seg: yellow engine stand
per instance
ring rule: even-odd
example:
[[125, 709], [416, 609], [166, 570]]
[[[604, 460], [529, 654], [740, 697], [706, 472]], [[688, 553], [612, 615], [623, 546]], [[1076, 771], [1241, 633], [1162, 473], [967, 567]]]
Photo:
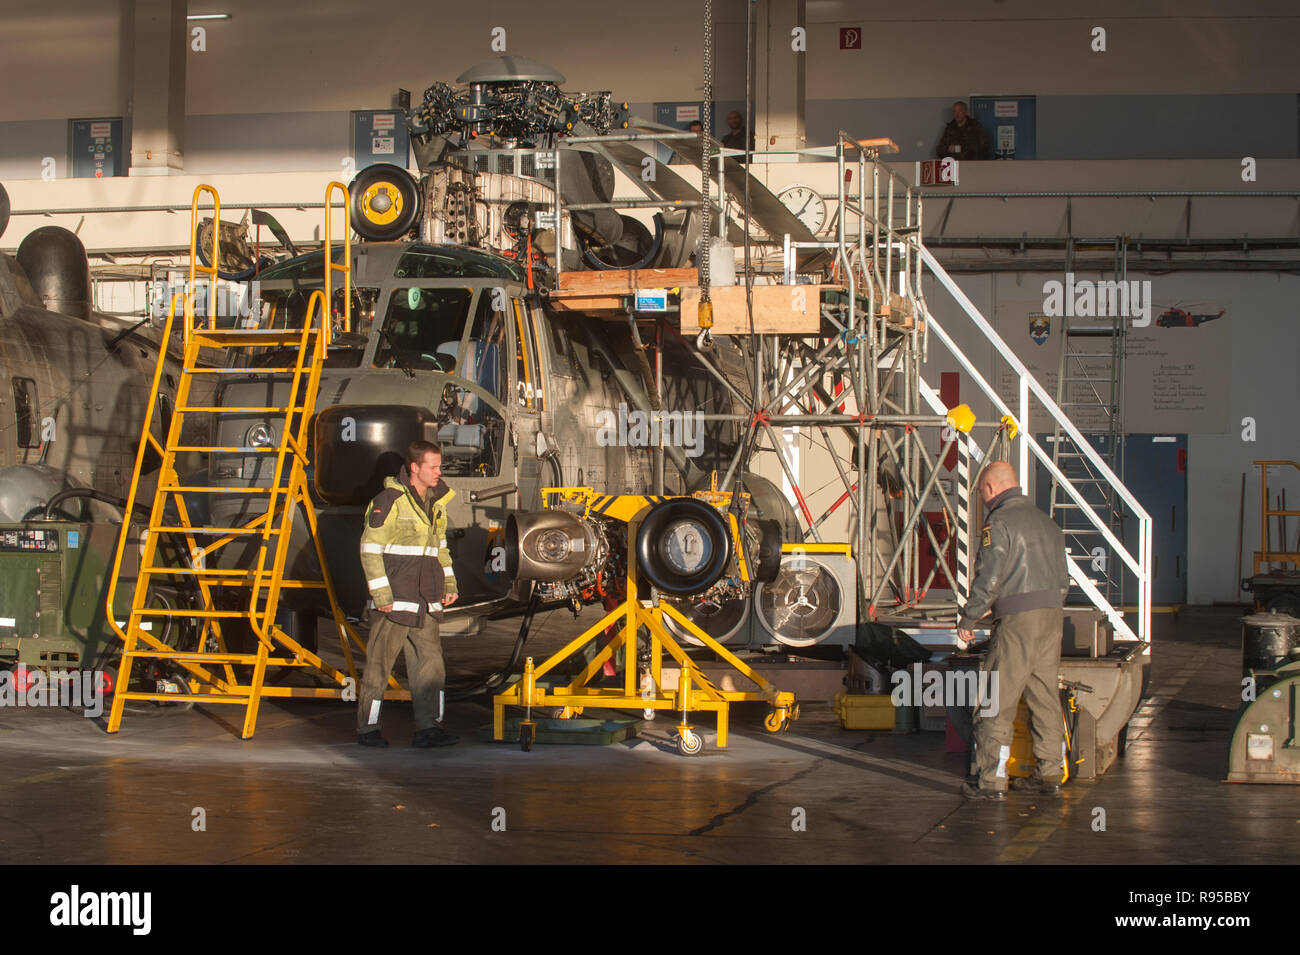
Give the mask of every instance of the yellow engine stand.
[[[764, 724], [769, 732], [783, 731], [799, 714], [794, 693], [780, 690], [667, 603], [653, 605], [639, 597], [635, 559], [629, 560], [626, 600], [538, 666], [529, 656], [521, 679], [493, 698], [493, 739], [504, 740], [506, 706], [525, 707], [530, 721], [533, 707], [564, 707], [565, 716], [575, 716], [587, 707], [680, 711], [683, 717], [677, 727], [679, 750], [683, 755], [696, 755], [703, 749], [703, 741], [690, 724], [690, 713], [709, 710], [717, 714], [717, 747], [727, 747], [729, 706], [738, 702], [767, 702], [773, 707]], [[738, 672], [758, 685], [759, 691], [723, 691], [707, 678], [664, 625], [665, 614]], [[554, 690], [538, 687], [538, 681], [620, 621], [619, 631], [567, 686]], [[591, 687], [587, 685], [623, 647], [622, 687]], [[639, 688], [636, 635], [645, 626], [650, 638], [650, 685]], [[677, 689], [667, 693], [660, 689], [663, 658], [665, 652], [682, 667]]]

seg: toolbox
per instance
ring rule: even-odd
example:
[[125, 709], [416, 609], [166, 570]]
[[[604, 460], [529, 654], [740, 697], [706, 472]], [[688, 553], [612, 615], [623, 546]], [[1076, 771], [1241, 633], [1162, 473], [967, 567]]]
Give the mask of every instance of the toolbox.
[[834, 697], [834, 710], [845, 729], [860, 730], [892, 730], [895, 725], [895, 709], [890, 694], [849, 694], [842, 691]]

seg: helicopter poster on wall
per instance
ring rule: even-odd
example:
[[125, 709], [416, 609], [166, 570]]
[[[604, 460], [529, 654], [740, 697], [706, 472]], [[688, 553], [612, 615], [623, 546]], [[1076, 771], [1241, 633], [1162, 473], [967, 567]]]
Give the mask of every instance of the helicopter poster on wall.
[[1161, 304], [1157, 298], [1153, 311], [1154, 319], [1148, 327], [1131, 330], [1127, 340], [1126, 393], [1126, 430], [1141, 432], [1225, 433], [1229, 428], [1229, 388], [1232, 351], [1231, 308], [1225, 303]]
[[[1124, 402], [1121, 411], [1125, 433], [1224, 433], [1229, 425], [1228, 377], [1222, 370], [1231, 363], [1231, 307], [1226, 303], [1164, 303], [1157, 294], [1147, 315], [1126, 319], [1125, 362], [1122, 370]], [[1048, 315], [1041, 300], [998, 303], [996, 330], [1052, 397], [1057, 397], [1065, 325], [1061, 317]], [[1071, 419], [1083, 430], [1105, 430], [1111, 373], [1110, 338], [1072, 338], [1066, 375], [1068, 390], [1064, 396]], [[1018, 407], [1018, 376], [1008, 363], [1001, 361], [996, 383], [1001, 398], [1015, 411]], [[1044, 420], [1045, 410], [1031, 397], [1030, 419]], [[1070, 318], [1072, 328], [1096, 324], [1098, 319]]]

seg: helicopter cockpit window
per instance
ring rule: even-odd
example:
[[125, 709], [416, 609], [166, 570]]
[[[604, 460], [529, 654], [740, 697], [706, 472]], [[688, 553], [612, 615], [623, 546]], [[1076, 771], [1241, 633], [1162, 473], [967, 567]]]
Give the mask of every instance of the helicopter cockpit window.
[[398, 279], [433, 278], [500, 278], [523, 282], [527, 277], [515, 264], [505, 259], [474, 250], [458, 248], [437, 248], [426, 246], [415, 246], [400, 257], [394, 275]]
[[[325, 367], [358, 367], [361, 363], [379, 292], [376, 288], [353, 287], [352, 292], [352, 334], [342, 334], [343, 305], [344, 289], [334, 289], [331, 313], [335, 334], [326, 356]], [[244, 319], [244, 327], [266, 329], [302, 328], [306, 320], [309, 303], [314, 290], [309, 288], [285, 289], [268, 289], [262, 288], [256, 312]], [[247, 361], [251, 367], [283, 365], [286, 357], [297, 349], [269, 348]], [[319, 323], [319, 316], [314, 316], [313, 323]]]
[[334, 288], [331, 315], [334, 331], [333, 338], [326, 360], [326, 367], [359, 367], [376, 316], [379, 288], [353, 287], [352, 292], [349, 332], [344, 332], [344, 289]]
[[[314, 280], [319, 283], [322, 279], [324, 260], [324, 251], [318, 251], [291, 258], [261, 271], [256, 278], [262, 281], [299, 280], [305, 279], [309, 281]], [[344, 247], [340, 245], [333, 248], [332, 261], [337, 264], [342, 264], [343, 260]]]
[[459, 352], [473, 290], [465, 288], [443, 288], [397, 287], [391, 293], [387, 311], [380, 330], [374, 361], [375, 367], [427, 370], [455, 373], [461, 362]]
[[312, 289], [282, 289], [272, 290], [262, 289], [260, 296], [259, 315], [251, 317], [244, 325], [249, 328], [268, 329], [302, 328], [305, 322]]
[[448, 383], [439, 410], [439, 425], [436, 439], [442, 450], [443, 458], [443, 474], [450, 476], [469, 476], [486, 477], [499, 475], [501, 469], [505, 427], [502, 415], [484, 400]]
[[16, 436], [18, 448], [39, 448], [42, 442], [39, 427], [39, 413], [36, 383], [30, 378], [13, 378], [12, 382], [17, 431]]
[[507, 392], [506, 367], [503, 359], [506, 353], [505, 312], [492, 308], [492, 297], [486, 289], [480, 293], [473, 326], [468, 341], [466, 359], [459, 370], [462, 376], [479, 385], [499, 400], [505, 401]]

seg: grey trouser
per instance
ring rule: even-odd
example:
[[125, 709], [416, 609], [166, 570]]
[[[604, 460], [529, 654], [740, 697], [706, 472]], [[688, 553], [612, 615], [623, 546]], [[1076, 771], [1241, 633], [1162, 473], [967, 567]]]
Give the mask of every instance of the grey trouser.
[[998, 709], [996, 715], [982, 716], [977, 708], [973, 727], [980, 788], [1005, 790], [1008, 785], [1006, 765], [1014, 733], [1014, 721], [1022, 693], [1028, 706], [1037, 778], [1060, 783], [1063, 775], [1063, 723], [1058, 681], [1064, 612], [1058, 609], [1040, 609], [1007, 615], [996, 624], [990, 650], [980, 669], [997, 673]]
[[431, 614], [426, 614], [421, 628], [412, 628], [391, 622], [388, 618], [377, 615], [378, 621], [370, 630], [363, 678], [359, 689], [357, 724], [358, 734], [379, 730], [384, 690], [399, 653], [404, 652], [414, 711], [414, 723], [416, 731], [433, 727], [440, 718], [440, 696], [445, 684], [445, 669], [437, 625]]

